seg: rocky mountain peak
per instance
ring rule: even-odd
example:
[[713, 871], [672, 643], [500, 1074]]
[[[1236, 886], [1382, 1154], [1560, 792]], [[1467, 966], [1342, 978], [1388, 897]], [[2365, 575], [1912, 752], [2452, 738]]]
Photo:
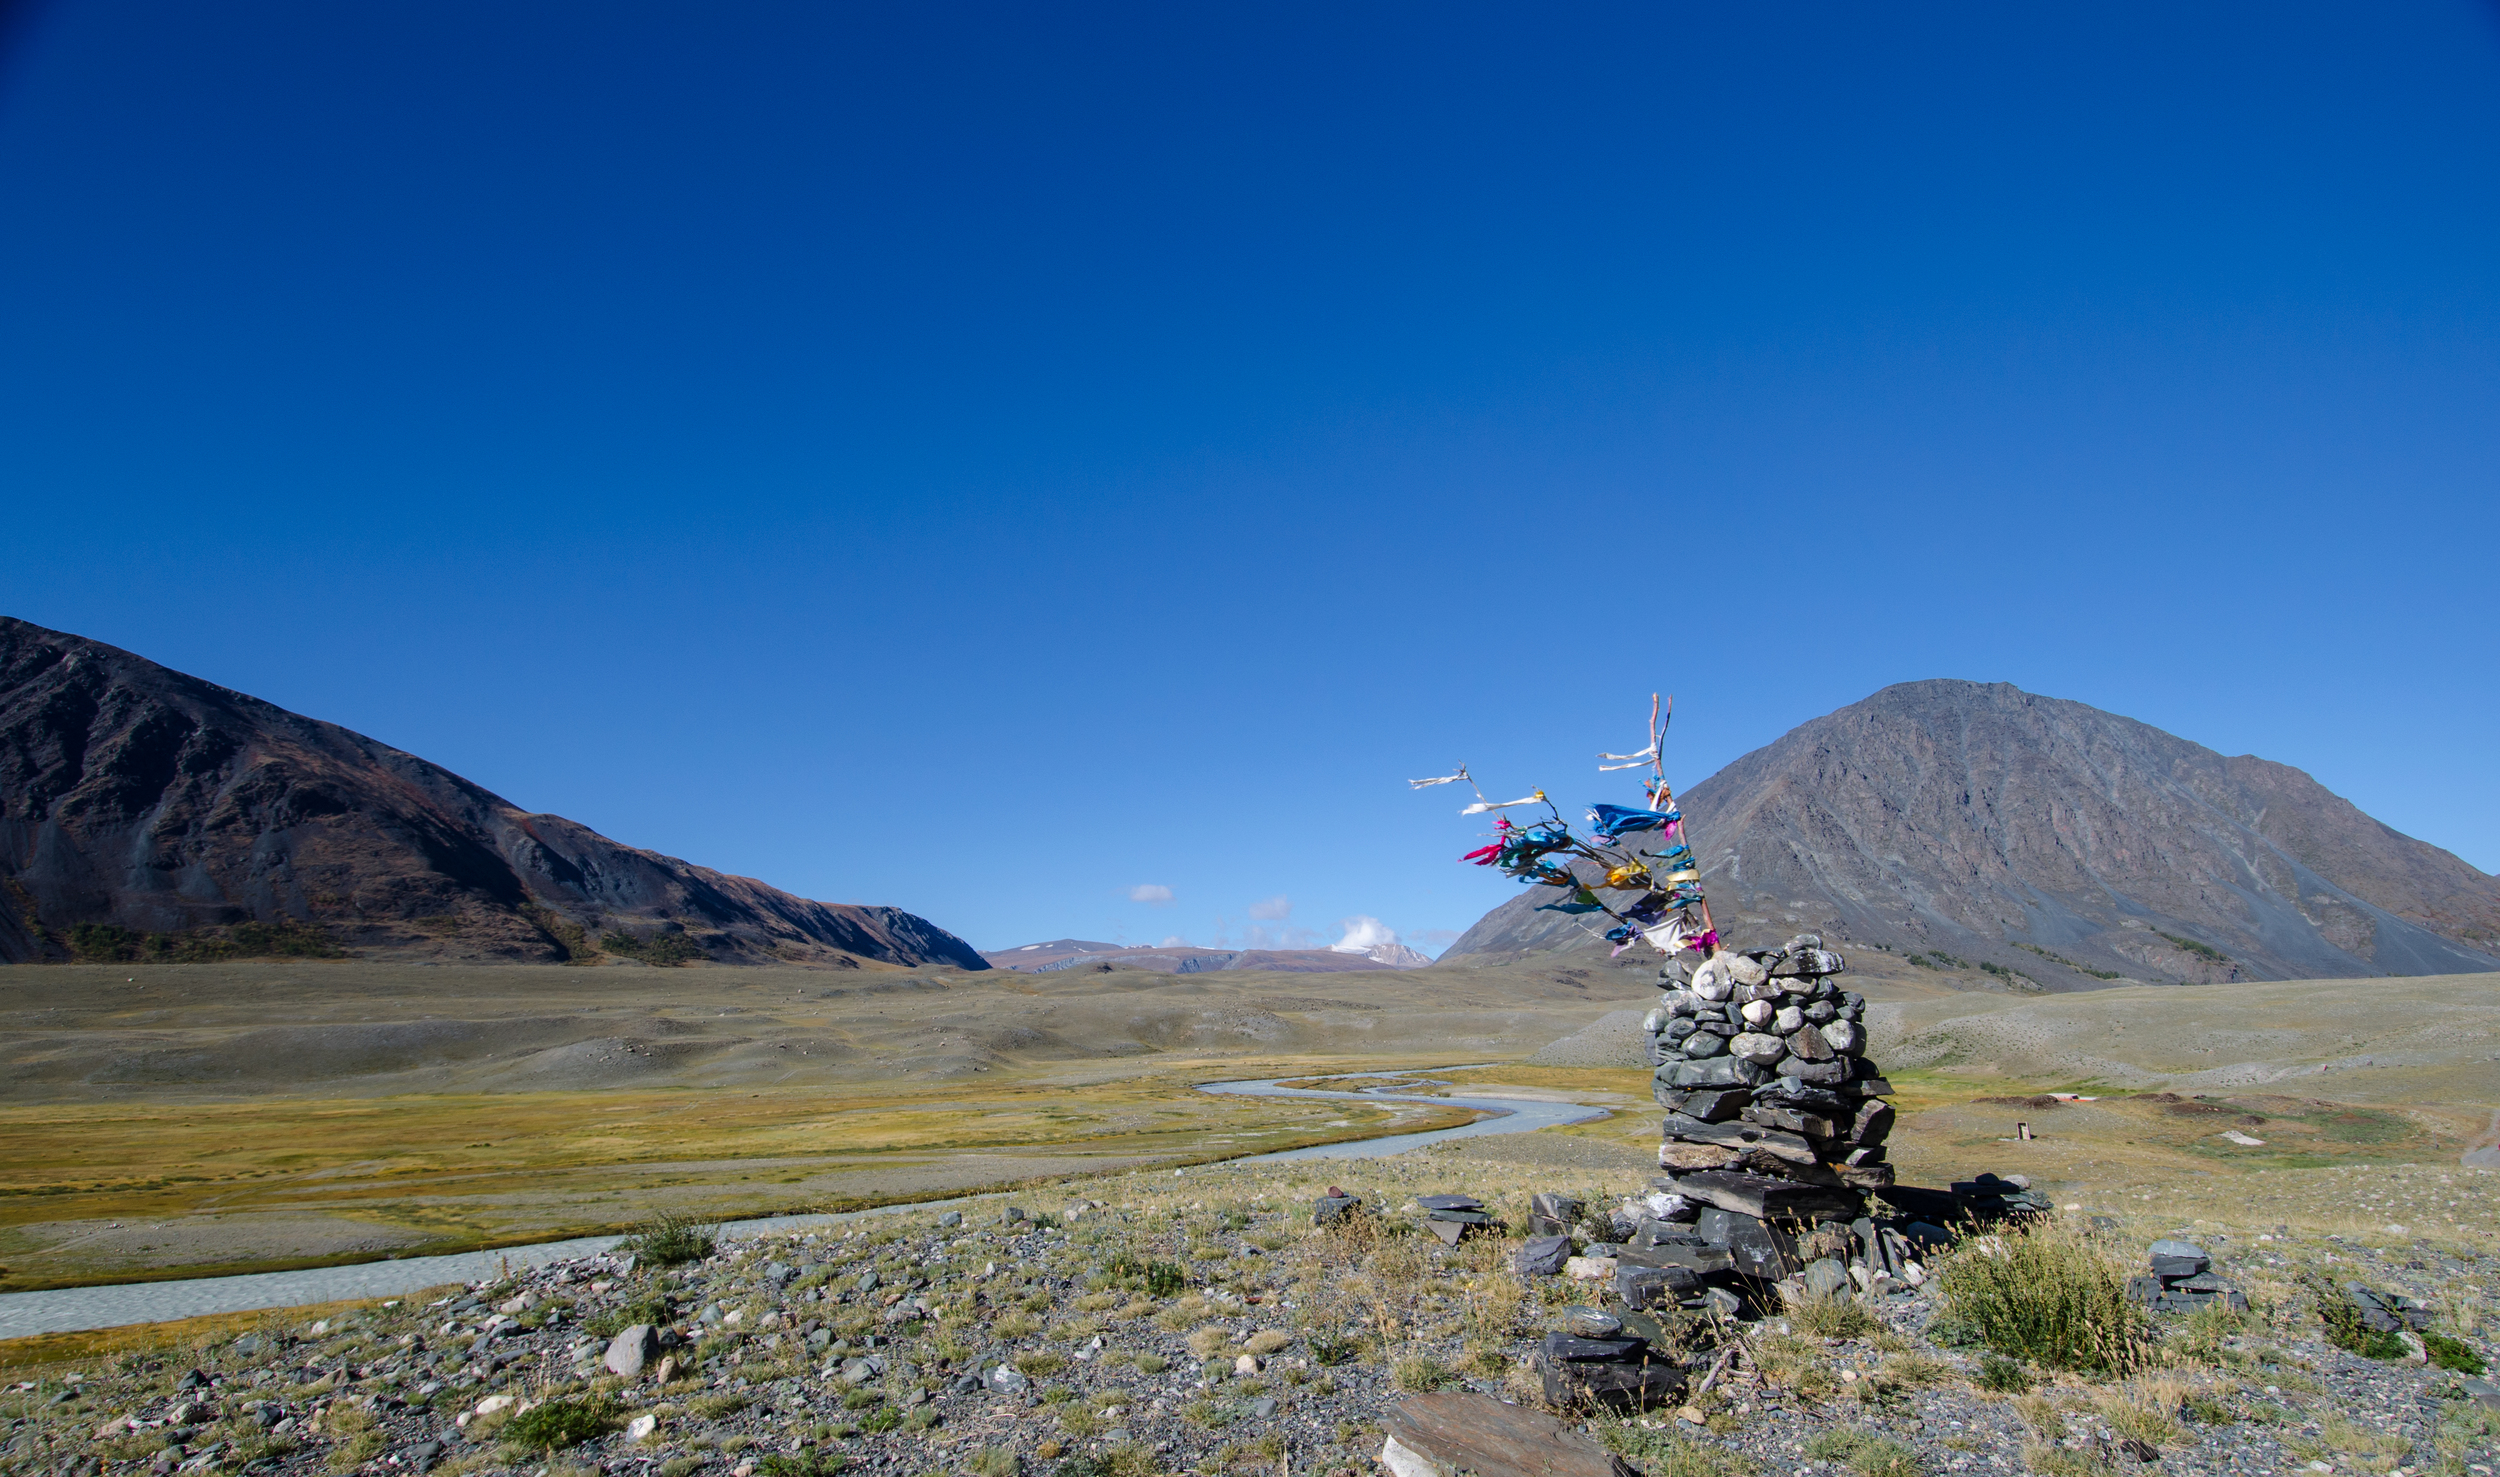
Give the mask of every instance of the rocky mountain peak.
[[[2153, 982], [2446, 973], [2500, 969], [2500, 879], [2373, 819], [2299, 770], [2252, 756], [2229, 757], [2132, 719], [2002, 684], [1936, 680], [1898, 684], [1798, 728], [1727, 766], [1680, 797], [1722, 930], [1740, 944], [1813, 926], [1849, 943], [1965, 965], [2054, 989], [2130, 980]], [[1488, 913], [1443, 958], [1606, 948], [1565, 915], [1535, 911], [1555, 890], [1535, 887]]]

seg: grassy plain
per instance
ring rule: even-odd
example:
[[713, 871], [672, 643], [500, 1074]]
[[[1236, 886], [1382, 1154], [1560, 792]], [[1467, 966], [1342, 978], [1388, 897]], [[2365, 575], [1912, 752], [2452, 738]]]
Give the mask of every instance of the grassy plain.
[[1156, 975], [696, 969], [460, 969], [291, 961], [266, 965], [17, 968], [0, 977], [0, 1289], [188, 1275], [473, 1248], [625, 1228], [666, 1207], [722, 1217], [846, 1209], [1151, 1165], [1167, 1166], [1468, 1120], [1463, 1109], [1207, 1095], [1206, 1081], [1523, 1054], [1621, 999], [1591, 1004], [1587, 971], [1483, 971], [1434, 987], [1406, 975], [1173, 977]]
[[[1398, 1104], [1222, 1097], [1196, 1090], [1207, 1080], [1420, 1069], [1454, 1091], [1568, 1098], [1609, 1108], [1603, 1120], [1501, 1142], [1509, 1159], [1644, 1175], [1658, 1131], [1645, 1068], [1517, 1065], [1544, 1044], [1654, 995], [1642, 974], [1550, 965], [1326, 976], [685, 969], [466, 969], [291, 961], [284, 964], [0, 969], [0, 1288], [185, 1275], [477, 1247], [623, 1228], [665, 1207], [723, 1216], [847, 1208], [1187, 1163], [1455, 1120]], [[1878, 977], [1863, 984], [1902, 1115], [1892, 1154], [1912, 1184], [2022, 1171], [2066, 1200], [2190, 1221], [2222, 1210], [2314, 1229], [2469, 1222], [2496, 1172], [2458, 1164], [2500, 1124], [2500, 977], [2276, 983], [2024, 997]], [[2100, 1102], [2051, 1102], [2048, 1091], [2078, 1091]], [[2400, 1184], [2403, 1204], [2369, 1198]]]

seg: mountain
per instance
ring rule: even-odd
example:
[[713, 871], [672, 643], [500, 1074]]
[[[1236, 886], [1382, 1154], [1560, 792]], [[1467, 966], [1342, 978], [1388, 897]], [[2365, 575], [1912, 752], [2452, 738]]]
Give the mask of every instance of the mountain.
[[1338, 972], [1420, 967], [1433, 961], [1394, 942], [1364, 950], [1327, 949], [1251, 950], [1214, 949], [1183, 945], [1128, 946], [1064, 939], [987, 952], [982, 957], [994, 967], [1038, 973], [1087, 968], [1185, 974], [1224, 970], [1256, 970], [1299, 973]]
[[[1798, 728], [1695, 785], [1680, 797], [1721, 932], [1739, 946], [1774, 944], [1807, 927], [1852, 944], [2021, 975], [2050, 988], [2081, 988], [2119, 978], [2159, 982], [2442, 974], [2500, 969], [2500, 879], [2372, 819], [2297, 769], [2250, 756], [2227, 757], [2137, 721], [2004, 685], [1938, 680], [1900, 684]], [[1566, 915], [1534, 911], [1558, 892], [1535, 887], [1492, 910], [1442, 956], [1443, 961], [1551, 950], [1606, 950]]]
[[1132, 947], [1109, 942], [1059, 939], [1001, 950], [983, 951], [982, 957], [994, 968], [1036, 971], [1081, 955], [1106, 955], [1115, 954]]
[[968, 943], [899, 908], [822, 903], [656, 853], [626, 847], [563, 817], [531, 813], [433, 764], [350, 731], [171, 670], [105, 644], [0, 616], [0, 928], [0, 961], [67, 957], [201, 959], [260, 953], [332, 953], [343, 947], [374, 958], [525, 962], [638, 958], [646, 962], [941, 963], [970, 971], [988, 967]]
[[1431, 957], [1403, 944], [1388, 942], [1360, 948], [1343, 944], [1331, 946], [1331, 952], [1359, 954], [1392, 968], [1418, 968], [1428, 966], [1434, 962]]

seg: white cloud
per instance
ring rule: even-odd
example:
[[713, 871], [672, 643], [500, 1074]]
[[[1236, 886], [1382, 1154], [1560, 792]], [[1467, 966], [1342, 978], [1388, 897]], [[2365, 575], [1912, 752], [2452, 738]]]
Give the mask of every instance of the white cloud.
[[1252, 904], [1248, 910], [1249, 917], [1255, 920], [1278, 921], [1289, 918], [1293, 907], [1288, 897], [1281, 894]]
[[1174, 935], [1163, 938], [1159, 947], [1191, 947], [1186, 939], [1179, 936]]
[[1130, 890], [1129, 897], [1132, 901], [1160, 906], [1169, 903], [1174, 899], [1171, 887], [1158, 884], [1140, 884]]
[[1346, 930], [1345, 937], [1330, 947], [1333, 952], [1366, 953], [1377, 947], [1398, 942], [1398, 935], [1375, 918], [1366, 915], [1342, 920], [1341, 926]]

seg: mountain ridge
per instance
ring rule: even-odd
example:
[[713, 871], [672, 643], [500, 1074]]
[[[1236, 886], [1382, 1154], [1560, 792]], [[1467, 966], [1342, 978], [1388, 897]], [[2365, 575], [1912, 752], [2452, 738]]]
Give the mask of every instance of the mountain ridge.
[[217, 957], [246, 932], [300, 953], [342, 945], [377, 958], [544, 963], [598, 958], [833, 965], [942, 963], [970, 970], [989, 968], [968, 943], [903, 909], [805, 900], [762, 882], [620, 844], [562, 816], [529, 812], [442, 767], [344, 728], [171, 669], [104, 643], [0, 616], [0, 962], [81, 957]]
[[[1697, 783], [1680, 798], [1722, 933], [1741, 946], [1811, 926], [1856, 944], [1976, 967], [2060, 989], [2120, 980], [2183, 981], [2417, 975], [2500, 970], [2500, 879], [2371, 818], [2298, 769], [2252, 756], [2228, 757], [2133, 719], [2000, 684], [1939, 679], [1895, 685], [1797, 728]], [[1489, 911], [1442, 959], [1608, 948], [1565, 916], [1534, 911], [1559, 894], [1540, 886]]]

